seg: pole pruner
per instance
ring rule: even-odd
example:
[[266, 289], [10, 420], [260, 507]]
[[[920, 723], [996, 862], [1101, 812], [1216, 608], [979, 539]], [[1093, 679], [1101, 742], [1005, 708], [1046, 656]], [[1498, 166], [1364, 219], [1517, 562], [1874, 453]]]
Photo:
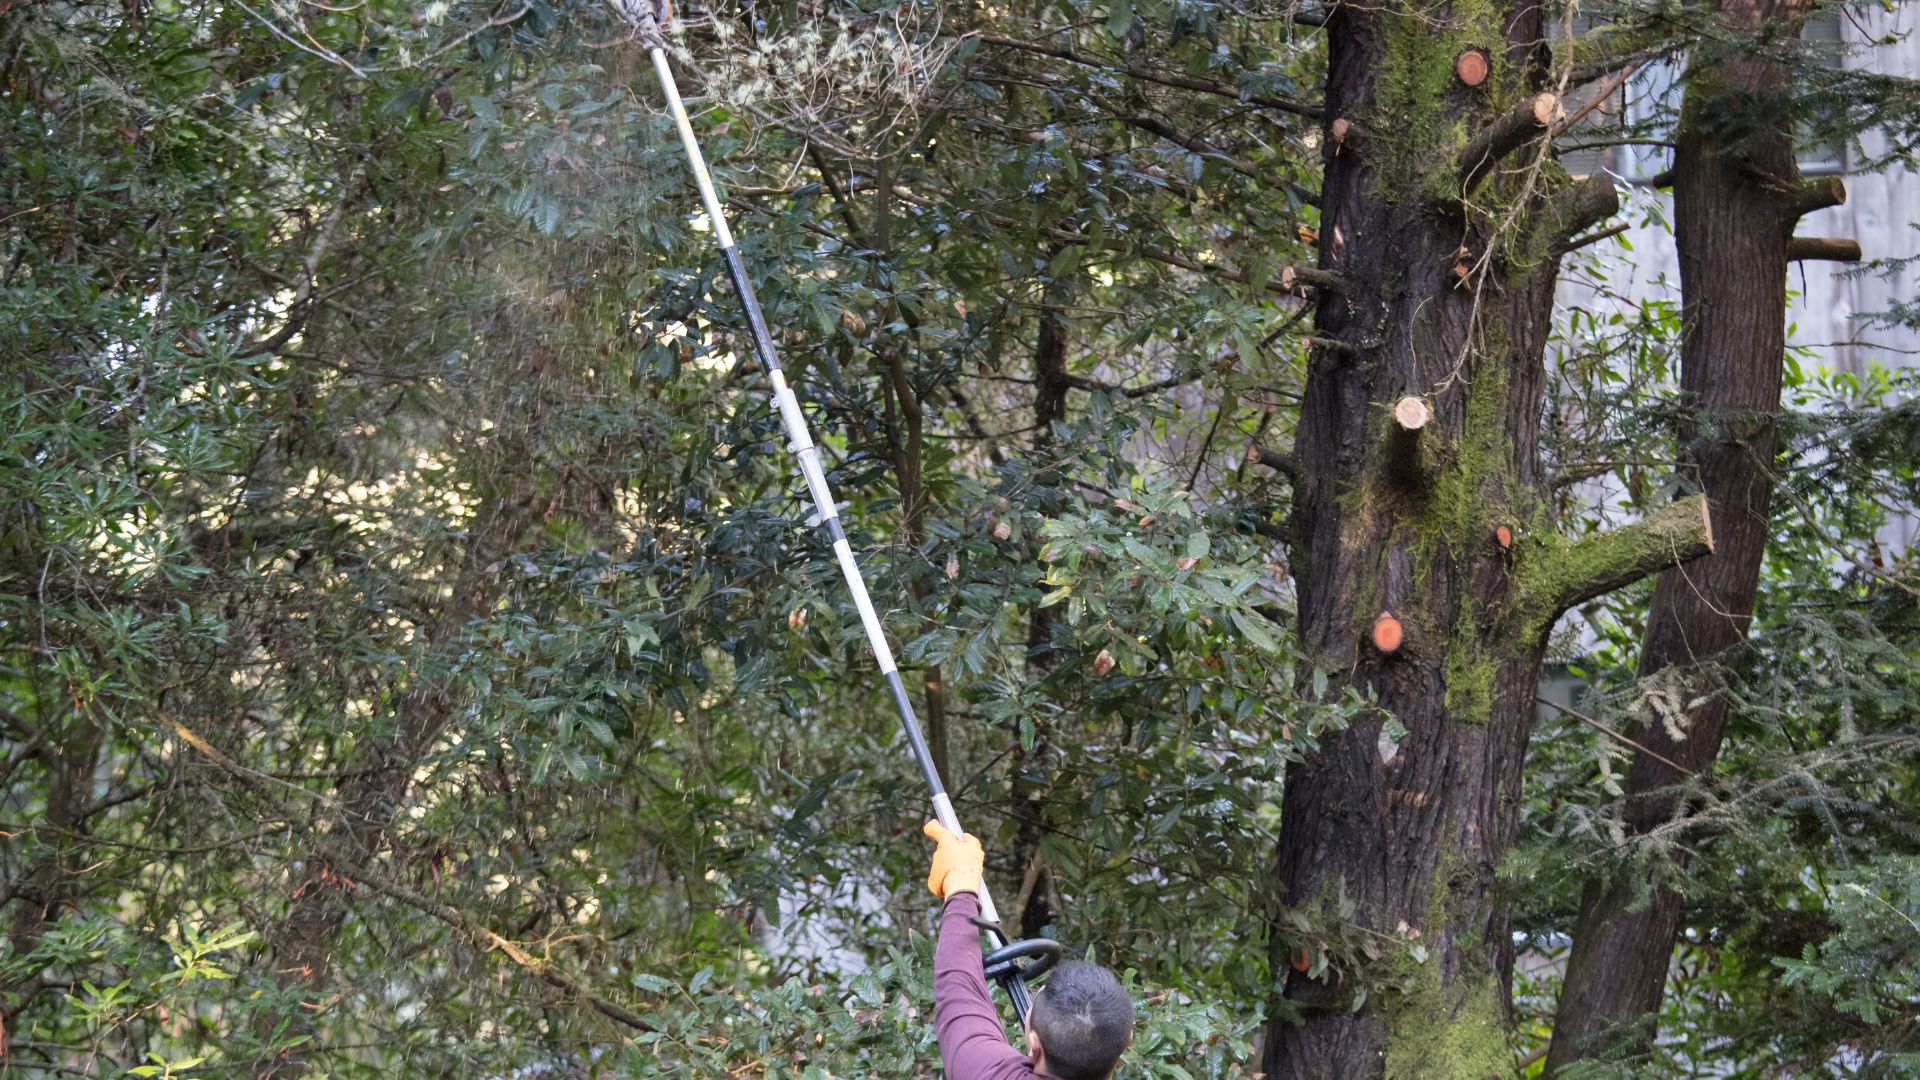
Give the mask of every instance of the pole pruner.
[[[669, 64], [662, 27], [672, 18], [671, 0], [608, 0], [646, 45], [733, 287], [749, 328], [754, 355], [767, 372], [775, 405], [822, 530], [829, 541], [863, 625], [875, 660], [892, 695], [909, 750], [929, 789], [934, 815], [949, 831], [963, 832], [933, 761], [883, 629], [839, 519], [837, 509], [799, 401], [785, 377], [763, 313], [741, 259]], [[1026, 984], [1054, 965], [1061, 956], [1061, 944], [1049, 939], [1010, 940], [999, 924], [998, 911], [984, 882], [979, 890], [980, 920], [988, 950], [983, 960], [986, 976], [1003, 988], [1023, 1026], [1032, 1004]]]

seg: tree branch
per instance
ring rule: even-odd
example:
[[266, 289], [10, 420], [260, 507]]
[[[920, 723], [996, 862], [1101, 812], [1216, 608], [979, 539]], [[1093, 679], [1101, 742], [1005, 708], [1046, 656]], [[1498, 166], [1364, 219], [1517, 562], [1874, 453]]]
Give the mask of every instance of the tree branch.
[[1842, 205], [1846, 202], [1846, 189], [1843, 179], [1837, 176], [1829, 176], [1803, 181], [1788, 193], [1786, 209], [1794, 220], [1824, 208]]
[[333, 243], [337, 228], [352, 200], [343, 183], [340, 198], [317, 230], [302, 267], [303, 273], [293, 296], [287, 307], [286, 320], [280, 329], [268, 336], [242, 346], [236, 356], [246, 358], [274, 353], [284, 346], [306, 326], [311, 309], [309, 302], [317, 282], [317, 270]]
[[1787, 243], [1786, 252], [1788, 261], [1822, 261], [1859, 262], [1863, 256], [1860, 244], [1855, 240], [1847, 238], [1793, 236]]
[[1562, 254], [1602, 238], [1606, 233], [1585, 237], [1579, 235], [1618, 212], [1620, 205], [1619, 195], [1610, 176], [1604, 173], [1597, 173], [1549, 201], [1544, 211], [1552, 235], [1556, 237], [1556, 250]]
[[1317, 120], [1323, 116], [1321, 107], [1279, 98], [1245, 93], [1230, 84], [1091, 57], [1063, 47], [1051, 47], [998, 35], [980, 34], [976, 38], [984, 43], [1013, 50], [1051, 57], [1082, 66], [1114, 72], [1155, 84], [1207, 93]]
[[[314, 843], [321, 858], [350, 881], [358, 882], [430, 916], [467, 936], [473, 943], [488, 951], [497, 951], [541, 981], [581, 1001], [608, 1018], [637, 1030], [656, 1031], [658, 1026], [641, 1015], [592, 993], [568, 974], [501, 935], [458, 908], [431, 898], [375, 872], [337, 844], [317, 836]], [[175, 717], [162, 713], [159, 720], [179, 738], [251, 792], [271, 802], [273, 798], [266, 781], [273, 778], [239, 763]]]
[[1133, 387], [1125, 387], [1071, 374], [1064, 376], [1065, 383], [1072, 388], [1090, 392], [1118, 393], [1128, 398], [1138, 398], [1179, 386], [1192, 381], [1198, 377], [1197, 373], [1177, 373], [1151, 383]]
[[1298, 465], [1293, 455], [1271, 449], [1256, 442], [1248, 445], [1246, 456], [1248, 462], [1263, 465], [1279, 473], [1297, 486], [1298, 478]]
[[1279, 279], [1281, 288], [1290, 292], [1304, 286], [1340, 293], [1344, 296], [1351, 296], [1355, 290], [1354, 283], [1348, 278], [1336, 272], [1299, 265], [1290, 265], [1282, 269]]
[[1261, 174], [1250, 161], [1235, 156], [1197, 136], [1186, 135], [1171, 126], [1153, 117], [1141, 116], [1124, 116], [1118, 118], [1121, 122], [1140, 129], [1181, 147], [1197, 155], [1218, 160], [1249, 178], [1262, 179]]
[[1560, 250], [1564, 254], [1579, 250], [1627, 231], [1632, 227], [1630, 223], [1623, 223], [1564, 241], [1560, 246]]
[[[1226, 265], [1209, 265], [1178, 254], [1143, 248], [1139, 249], [1114, 249], [1117, 254], [1134, 258], [1142, 258], [1183, 269], [1221, 280], [1242, 284], [1252, 284], [1252, 277], [1247, 271]], [[1062, 243], [1091, 244], [1091, 239], [1084, 234], [1061, 228], [1050, 228], [1043, 234]], [[928, 208], [938, 205], [933, 200], [901, 186], [895, 186], [891, 189], [896, 197], [913, 205]], [[1298, 284], [1290, 287], [1273, 277], [1264, 283], [1265, 292], [1297, 299]], [[1005, 227], [1026, 227], [1014, 219], [982, 210], [979, 217], [991, 224]], [[1313, 270], [1314, 275], [1326, 274], [1329, 279], [1347, 280], [1332, 272]], [[949, 193], [941, 192], [942, 196], [951, 197]]]
[[1460, 189], [1463, 195], [1469, 193], [1493, 168], [1499, 161], [1534, 139], [1545, 135], [1553, 124], [1565, 116], [1557, 95], [1543, 92], [1518, 102], [1472, 139], [1458, 156], [1457, 168], [1461, 176]]
[[1706, 496], [1695, 495], [1674, 502], [1630, 524], [1583, 537], [1545, 559], [1524, 567], [1526, 589], [1533, 610], [1548, 620], [1573, 607], [1626, 586], [1662, 570], [1713, 552], [1713, 540]]

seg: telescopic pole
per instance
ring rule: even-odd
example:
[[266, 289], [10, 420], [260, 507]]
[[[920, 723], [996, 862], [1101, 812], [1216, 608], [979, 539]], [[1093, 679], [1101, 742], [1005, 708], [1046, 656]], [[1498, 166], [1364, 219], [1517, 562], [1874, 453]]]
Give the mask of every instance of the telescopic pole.
[[[754, 354], [767, 372], [784, 429], [819, 520], [829, 540], [864, 627], [873, 654], [895, 702], [906, 741], [930, 791], [934, 817], [955, 834], [963, 832], [927, 746], [880, 621], [838, 517], [837, 508], [801, 407], [783, 372], [762, 311], [736, 246], [668, 62], [659, 16], [647, 0], [609, 0], [634, 25], [648, 50], [734, 289], [749, 325]], [[984, 933], [994, 954], [987, 958], [988, 969], [1006, 992], [1023, 1026], [1026, 1022], [1031, 1000], [1023, 979], [1039, 973], [1058, 956], [1058, 945], [1048, 940], [1010, 944], [998, 926], [1000, 917], [984, 881], [978, 893]], [[1022, 957], [1036, 960], [1023, 970], [1016, 961]]]

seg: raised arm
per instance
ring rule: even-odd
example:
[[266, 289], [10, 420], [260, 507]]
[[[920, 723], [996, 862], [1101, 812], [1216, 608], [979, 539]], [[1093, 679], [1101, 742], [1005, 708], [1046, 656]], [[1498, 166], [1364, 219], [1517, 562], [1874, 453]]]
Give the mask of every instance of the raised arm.
[[948, 1080], [1028, 1080], [1036, 1075], [1027, 1058], [1009, 1046], [984, 975], [978, 931], [971, 921], [979, 912], [976, 892], [981, 879], [982, 850], [974, 836], [957, 836], [931, 821], [925, 831], [939, 843], [928, 885], [935, 894], [945, 898], [934, 958], [935, 1029]]

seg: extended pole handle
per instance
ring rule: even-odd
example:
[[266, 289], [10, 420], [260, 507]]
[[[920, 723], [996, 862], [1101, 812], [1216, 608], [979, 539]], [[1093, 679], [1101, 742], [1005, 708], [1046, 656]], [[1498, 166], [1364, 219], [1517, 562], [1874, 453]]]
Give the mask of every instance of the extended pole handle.
[[[666, 13], [665, 0], [608, 0], [634, 27], [648, 51], [732, 284], [748, 322], [754, 355], [765, 369], [773, 389], [773, 400], [822, 527], [829, 539], [878, 666], [893, 697], [908, 746], [928, 786], [936, 819], [953, 833], [963, 832], [924, 738], [886, 636], [840, 522], [836, 505], [798, 400], [787, 381], [763, 313], [739, 253], [668, 62], [661, 24]], [[1024, 1026], [1032, 1003], [1024, 981], [1052, 964], [1044, 961], [1023, 968], [1007, 967], [997, 978]], [[977, 892], [982, 917], [996, 928], [985, 931], [996, 956], [1012, 947], [997, 927], [1000, 916], [984, 883]]]

